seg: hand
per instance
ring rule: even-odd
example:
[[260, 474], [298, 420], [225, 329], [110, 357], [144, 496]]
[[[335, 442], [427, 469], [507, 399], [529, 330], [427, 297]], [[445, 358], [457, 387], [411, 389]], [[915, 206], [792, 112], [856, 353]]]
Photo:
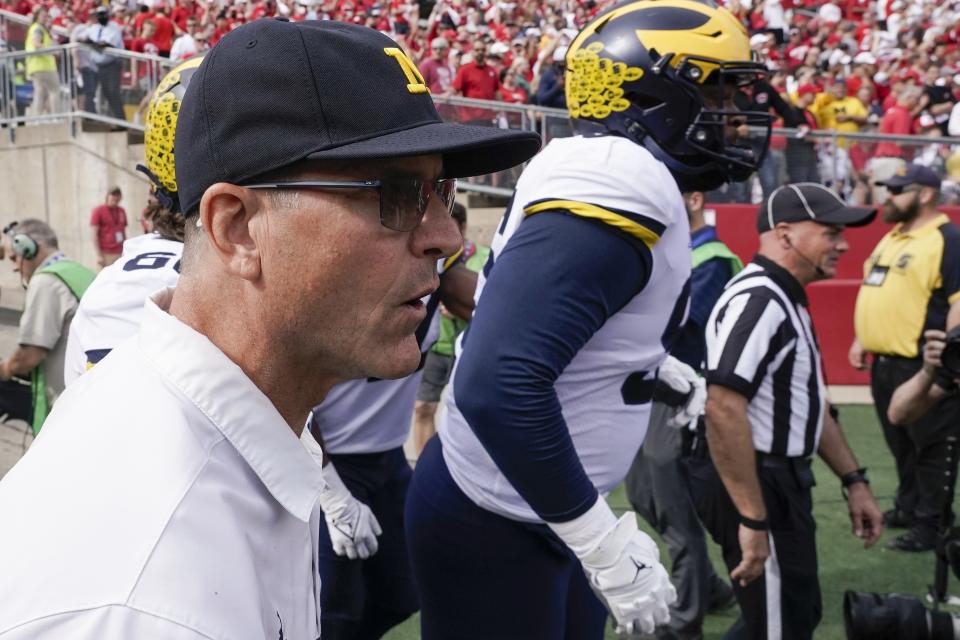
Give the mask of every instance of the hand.
[[637, 528], [636, 514], [627, 511], [618, 521], [616, 525], [601, 538], [597, 546], [580, 558], [591, 586], [606, 605], [614, 619], [617, 633], [653, 633], [655, 626], [666, 624], [669, 620], [668, 606], [676, 600], [676, 592], [665, 569], [659, 562], [659, 550], [652, 539]]
[[346, 556], [351, 560], [368, 558], [376, 553], [378, 546], [377, 538], [382, 532], [380, 525], [368, 506], [355, 498], [344, 485], [332, 463], [328, 463], [321, 471], [328, 487], [321, 494], [319, 498], [334, 552], [340, 556]]
[[854, 338], [848, 353], [848, 360], [852, 367], [858, 370], [864, 370], [866, 367], [866, 353], [858, 339]]
[[880, 537], [884, 529], [883, 516], [867, 484], [859, 482], [848, 487], [848, 506], [852, 527], [852, 531], [855, 536], [864, 540], [864, 548], [868, 548], [874, 545]]
[[9, 367], [9, 361], [5, 360], [0, 361], [0, 381], [9, 381], [12, 377], [12, 373]]
[[932, 377], [936, 375], [938, 369], [942, 366], [941, 355], [945, 347], [946, 332], [938, 330], [928, 330], [924, 332], [925, 343], [923, 350], [923, 366], [927, 373]]
[[695, 422], [702, 413], [705, 405], [707, 396], [705, 382], [691, 367], [671, 356], [667, 356], [658, 372], [658, 381], [662, 383], [678, 396], [683, 397], [677, 402], [672, 402], [667, 398], [657, 398], [676, 409], [667, 420], [667, 425], [674, 428], [687, 427]]
[[746, 587], [749, 583], [763, 574], [765, 561], [769, 556], [769, 547], [768, 532], [749, 528], [741, 524], [738, 531], [738, 536], [742, 557], [741, 561], [730, 574], [732, 579], [738, 581], [741, 587]]
[[106, 261], [104, 256], [102, 255], [98, 255], [96, 263], [98, 268], [104, 268], [106, 265]]

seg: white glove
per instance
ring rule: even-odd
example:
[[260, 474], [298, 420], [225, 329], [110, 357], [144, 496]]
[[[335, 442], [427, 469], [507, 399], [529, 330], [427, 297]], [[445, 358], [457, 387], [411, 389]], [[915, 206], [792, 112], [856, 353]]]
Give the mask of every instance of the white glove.
[[365, 559], [375, 554], [378, 548], [377, 536], [381, 534], [382, 530], [376, 518], [368, 506], [355, 498], [343, 483], [331, 462], [322, 468], [322, 475], [328, 486], [321, 494], [319, 499], [325, 518], [333, 549], [336, 554], [342, 556], [346, 555], [350, 559]]
[[658, 370], [658, 380], [679, 394], [686, 396], [684, 403], [677, 407], [667, 420], [667, 425], [674, 428], [681, 428], [686, 427], [695, 430], [698, 417], [703, 413], [707, 397], [706, 387], [704, 379], [699, 376], [693, 368], [673, 357], [668, 355]]
[[[613, 616], [617, 634], [653, 633], [656, 626], [669, 622], [669, 605], [676, 600], [676, 592], [665, 569], [659, 561], [659, 549], [650, 537], [638, 529], [636, 515], [628, 511], [618, 521], [603, 499], [599, 499], [587, 513], [571, 522], [549, 525], [571, 548], [580, 560], [591, 586]], [[597, 527], [611, 524], [598, 538]], [[586, 537], [594, 537], [593, 543], [584, 548]]]
[[345, 555], [350, 559], [365, 559], [375, 554], [378, 548], [377, 536], [381, 534], [382, 530], [376, 518], [368, 506], [356, 499], [345, 486], [332, 463], [322, 464], [323, 450], [309, 431], [310, 418], [301, 435], [301, 441], [321, 469], [321, 473], [326, 485], [318, 499], [323, 512], [334, 552], [341, 557]]

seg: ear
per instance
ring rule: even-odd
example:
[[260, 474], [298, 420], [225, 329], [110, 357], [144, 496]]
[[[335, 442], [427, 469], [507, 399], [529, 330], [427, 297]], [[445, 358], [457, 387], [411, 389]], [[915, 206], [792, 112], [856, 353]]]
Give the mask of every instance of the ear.
[[790, 226], [786, 223], [778, 223], [775, 227], [776, 238], [781, 245], [785, 248], [790, 247], [792, 243], [790, 239]]
[[199, 209], [199, 222], [203, 226], [211, 248], [221, 260], [227, 272], [249, 281], [257, 280], [261, 274], [261, 252], [251, 232], [251, 222], [258, 215], [262, 214], [260, 201], [252, 191], [229, 183], [216, 183], [207, 189], [202, 197]]

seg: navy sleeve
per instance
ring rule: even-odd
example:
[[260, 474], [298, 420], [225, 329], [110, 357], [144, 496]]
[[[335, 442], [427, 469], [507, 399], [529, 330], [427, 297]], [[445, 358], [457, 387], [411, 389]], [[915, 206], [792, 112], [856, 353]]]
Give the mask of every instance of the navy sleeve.
[[554, 107], [560, 108], [565, 107], [565, 89], [557, 83], [559, 75], [553, 66], [545, 70], [540, 82], [536, 96], [537, 104], [541, 106]]
[[534, 215], [524, 220], [491, 270], [467, 336], [464, 351], [459, 360], [454, 387], [456, 403], [481, 443], [507, 479], [544, 521], [565, 522], [584, 514], [597, 500], [597, 491], [584, 471], [563, 418], [554, 383], [578, 351], [610, 317], [645, 287], [651, 268], [650, 249], [605, 224], [556, 211]]
[[705, 329], [707, 321], [712, 310], [732, 275], [729, 261], [722, 258], [714, 258], [703, 263], [693, 270], [691, 276], [690, 309], [686, 325], [670, 354], [698, 371], [702, 369], [706, 354]]

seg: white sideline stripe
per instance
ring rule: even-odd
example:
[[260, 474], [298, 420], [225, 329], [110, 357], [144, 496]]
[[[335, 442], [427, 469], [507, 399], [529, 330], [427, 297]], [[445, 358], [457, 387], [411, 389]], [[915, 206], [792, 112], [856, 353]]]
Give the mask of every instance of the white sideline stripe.
[[767, 617], [767, 640], [781, 640], [782, 634], [781, 589], [781, 577], [773, 535], [768, 532], [768, 541], [770, 552], [769, 556], [765, 563], [766, 610]]

